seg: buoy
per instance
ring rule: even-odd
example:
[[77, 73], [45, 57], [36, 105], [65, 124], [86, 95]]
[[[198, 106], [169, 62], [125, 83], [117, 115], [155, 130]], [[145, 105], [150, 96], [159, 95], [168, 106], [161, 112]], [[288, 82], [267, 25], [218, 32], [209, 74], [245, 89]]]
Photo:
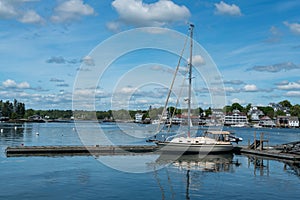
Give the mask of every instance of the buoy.
[[17, 126], [15, 126], [14, 129], [17, 130]]
[[3, 133], [3, 129], [1, 129], [1, 133]]
[[38, 131], [37, 133], [36, 131], [36, 135], [39, 135]]

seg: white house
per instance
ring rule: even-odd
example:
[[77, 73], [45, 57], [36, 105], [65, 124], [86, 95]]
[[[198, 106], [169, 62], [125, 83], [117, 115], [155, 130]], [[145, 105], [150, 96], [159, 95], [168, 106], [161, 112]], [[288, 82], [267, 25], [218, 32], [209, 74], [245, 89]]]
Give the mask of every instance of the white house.
[[259, 118], [265, 114], [255, 106], [253, 106], [253, 108], [252, 106], [248, 112], [248, 116], [249, 115], [251, 120], [253, 121], [251, 122], [257, 122], [261, 119]]
[[289, 117], [288, 119], [288, 123], [289, 127], [299, 127], [299, 121], [298, 117]]
[[142, 123], [142, 120], [143, 114], [139, 113], [136, 113], [135, 116], [135, 123]]

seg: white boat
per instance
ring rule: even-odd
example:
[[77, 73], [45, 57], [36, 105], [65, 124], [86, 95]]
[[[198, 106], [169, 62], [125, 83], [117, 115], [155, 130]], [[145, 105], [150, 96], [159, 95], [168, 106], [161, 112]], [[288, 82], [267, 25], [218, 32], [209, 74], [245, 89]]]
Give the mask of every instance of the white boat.
[[[213, 153], [228, 152], [232, 150], [233, 146], [229, 138], [229, 132], [223, 131], [206, 131], [203, 136], [197, 137], [191, 137], [190, 133], [192, 125], [191, 116], [191, 86], [193, 77], [192, 76], [192, 60], [193, 38], [193, 33], [194, 25], [190, 23], [190, 56], [188, 64], [188, 98], [186, 99], [188, 103], [188, 109], [187, 130], [183, 134], [167, 137], [164, 141], [153, 139], [155, 140], [148, 140], [156, 143], [160, 147], [161, 151], [171, 152], [186, 153]], [[164, 108], [166, 108], [169, 96], [169, 94]], [[173, 79], [173, 83], [175, 79]]]
[[246, 125], [241, 123], [237, 124], [231, 125], [231, 127], [239, 128], [246, 127]]
[[228, 152], [232, 151], [233, 147], [229, 137], [230, 133], [231, 132], [223, 131], [207, 131], [202, 135], [204, 136], [196, 137], [180, 136], [176, 135], [172, 137], [172, 136], [163, 141], [159, 141], [159, 140], [154, 141], [161, 149], [162, 151], [166, 152], [189, 153], [217, 153]]

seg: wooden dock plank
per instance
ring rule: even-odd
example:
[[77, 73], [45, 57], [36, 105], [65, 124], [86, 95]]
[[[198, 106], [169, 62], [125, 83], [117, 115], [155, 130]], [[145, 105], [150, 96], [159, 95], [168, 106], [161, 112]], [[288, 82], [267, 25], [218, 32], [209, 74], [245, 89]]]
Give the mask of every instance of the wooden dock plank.
[[101, 146], [98, 145], [94, 146], [21, 146], [7, 147], [6, 149], [6, 153], [7, 157], [18, 156], [45, 156], [50, 155], [48, 156], [55, 155], [84, 155], [93, 154], [102, 155], [117, 154], [140, 153], [148, 153], [156, 151], [159, 148], [156, 146], [152, 146], [148, 145], [140, 146]]

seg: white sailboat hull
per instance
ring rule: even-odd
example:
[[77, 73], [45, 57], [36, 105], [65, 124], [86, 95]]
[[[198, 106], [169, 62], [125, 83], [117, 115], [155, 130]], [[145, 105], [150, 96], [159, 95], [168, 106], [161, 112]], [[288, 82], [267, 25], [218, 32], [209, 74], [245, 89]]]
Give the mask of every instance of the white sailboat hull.
[[216, 153], [229, 152], [233, 150], [233, 146], [230, 142], [230, 144], [217, 144], [219, 143], [213, 144], [186, 144], [182, 143], [162, 142], [158, 142], [156, 143], [160, 148], [161, 146], [160, 150], [164, 152], [169, 152], [188, 153]]

